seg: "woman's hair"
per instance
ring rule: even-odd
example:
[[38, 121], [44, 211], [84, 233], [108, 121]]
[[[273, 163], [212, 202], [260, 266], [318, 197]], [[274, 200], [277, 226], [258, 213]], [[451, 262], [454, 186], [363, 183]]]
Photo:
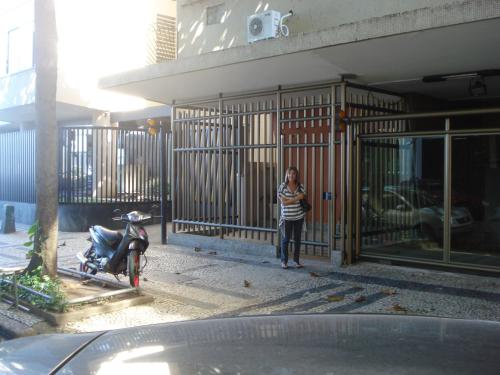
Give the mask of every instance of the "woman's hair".
[[289, 172], [294, 171], [296, 174], [296, 179], [297, 185], [300, 185], [300, 175], [298, 170], [295, 166], [291, 166], [287, 168], [285, 175], [285, 183], [288, 184], [289, 182], [288, 176]]

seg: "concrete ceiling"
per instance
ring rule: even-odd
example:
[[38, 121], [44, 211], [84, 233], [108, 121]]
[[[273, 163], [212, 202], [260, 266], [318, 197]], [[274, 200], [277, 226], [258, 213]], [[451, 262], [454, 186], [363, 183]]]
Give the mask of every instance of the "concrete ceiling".
[[[57, 122], [78, 122], [82, 124], [88, 124], [92, 123], [93, 115], [99, 111], [84, 107], [61, 102], [57, 102], [56, 107]], [[31, 122], [35, 121], [35, 104], [30, 104], [28, 105], [18, 106], [0, 110], [0, 119], [5, 122], [16, 123]]]
[[[357, 76], [356, 82], [393, 90], [400, 93], [411, 92], [419, 92], [449, 99], [468, 97], [468, 80], [428, 84], [420, 82], [422, 77], [429, 75], [500, 68], [500, 19], [487, 20], [369, 40], [237, 63], [193, 71], [158, 76], [158, 68], [154, 66], [144, 68], [137, 80], [129, 79], [127, 83], [108, 84], [107, 87], [158, 102], [169, 103], [173, 100], [183, 100], [215, 96], [219, 93], [225, 94], [270, 89], [274, 89], [279, 85], [286, 86], [340, 79], [340, 74], [351, 73]], [[493, 96], [500, 95], [500, 80], [487, 78], [488, 95]], [[173, 64], [181, 64], [183, 60], [178, 60]]]

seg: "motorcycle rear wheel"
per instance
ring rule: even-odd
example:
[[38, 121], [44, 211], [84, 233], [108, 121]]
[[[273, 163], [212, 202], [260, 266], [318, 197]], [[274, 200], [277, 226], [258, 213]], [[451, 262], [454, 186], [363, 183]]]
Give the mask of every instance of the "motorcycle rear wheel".
[[140, 263], [140, 252], [136, 250], [131, 250], [128, 257], [128, 267], [129, 281], [131, 286], [136, 288], [139, 287], [139, 283]]
[[[79, 268], [80, 272], [87, 273], [91, 275], [95, 275], [97, 272], [97, 270], [95, 269], [90, 268], [87, 264], [81, 263], [80, 264]], [[90, 252], [94, 249], [91, 247], [88, 249], [87, 249], [83, 255], [88, 259], [90, 254]], [[81, 277], [85, 278], [84, 276]]]

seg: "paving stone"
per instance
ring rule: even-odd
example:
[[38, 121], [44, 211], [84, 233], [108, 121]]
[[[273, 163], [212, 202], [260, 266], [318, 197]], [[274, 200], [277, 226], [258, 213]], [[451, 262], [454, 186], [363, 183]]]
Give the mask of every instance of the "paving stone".
[[[116, 312], [94, 316], [67, 325], [62, 331], [90, 331], [169, 321], [243, 315], [287, 313], [361, 313], [410, 314], [492, 320], [500, 320], [500, 282], [498, 278], [362, 262], [350, 267], [335, 269], [327, 262], [307, 259], [302, 260], [307, 268], [282, 270], [278, 259], [272, 257], [254, 256], [250, 254], [240, 255], [219, 249], [216, 255], [211, 255], [206, 251], [196, 252], [192, 249], [175, 246], [161, 246], [154, 233], [158, 228], [147, 228], [152, 231], [151, 246], [147, 251], [148, 263], [143, 276], [148, 280], [141, 285], [145, 292], [154, 296], [154, 302], [146, 306], [135, 306]], [[86, 233], [62, 233], [59, 242], [66, 244], [58, 248], [58, 258], [60, 266], [76, 268], [78, 264], [75, 254], [89, 246]], [[22, 236], [16, 235], [0, 235], [0, 242], [20, 245]], [[328, 295], [342, 295], [341, 301], [329, 300]], [[7, 261], [15, 264], [15, 259], [4, 259], [0, 257], [0, 262]], [[244, 286], [244, 279], [250, 282], [249, 288]], [[114, 280], [113, 275], [100, 275]], [[17, 249], [21, 256], [24, 251]]]

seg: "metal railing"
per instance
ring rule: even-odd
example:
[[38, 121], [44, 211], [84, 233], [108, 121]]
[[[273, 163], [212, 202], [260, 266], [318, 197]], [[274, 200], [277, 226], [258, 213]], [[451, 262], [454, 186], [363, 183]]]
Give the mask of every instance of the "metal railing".
[[[355, 158], [353, 129], [343, 132], [336, 127], [336, 114], [343, 109], [350, 116], [397, 114], [404, 111], [402, 99], [389, 93], [348, 84], [345, 81], [290, 89], [244, 94], [179, 104], [173, 107], [173, 231], [262, 240], [278, 245], [280, 212], [277, 200], [277, 187], [284, 178], [284, 170], [292, 164], [298, 167], [312, 207], [306, 218], [308, 229], [304, 237], [303, 253], [328, 257], [330, 249], [352, 247], [352, 242], [344, 239], [353, 237], [354, 208], [344, 203], [354, 199], [353, 191]], [[402, 120], [395, 129], [387, 127], [386, 131], [396, 131], [406, 128]], [[377, 131], [368, 127], [360, 129], [363, 134]]]
[[18, 131], [0, 132], [0, 200], [30, 203], [35, 203], [35, 130], [28, 130], [26, 131]]
[[[128, 129], [105, 127], [65, 127], [60, 130], [59, 189], [59, 203], [112, 203], [135, 202], [161, 202], [161, 168], [162, 164], [161, 137], [168, 137], [163, 131], [153, 135], [142, 129]], [[169, 185], [167, 180], [167, 200], [169, 193]], [[166, 140], [167, 147], [170, 147], [170, 139]]]

